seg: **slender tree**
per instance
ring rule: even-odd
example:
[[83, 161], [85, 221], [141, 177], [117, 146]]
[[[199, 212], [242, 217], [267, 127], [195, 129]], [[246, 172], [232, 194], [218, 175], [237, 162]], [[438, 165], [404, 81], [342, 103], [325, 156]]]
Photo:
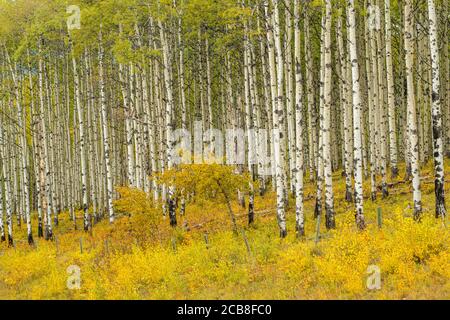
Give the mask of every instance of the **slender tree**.
[[435, 172], [435, 186], [436, 208], [436, 218], [445, 217], [446, 213], [444, 191], [444, 154], [442, 124], [442, 117], [440, 93], [440, 79], [439, 58], [436, 11], [435, 9], [434, 0], [428, 0], [429, 35], [429, 42], [431, 54], [432, 76], [432, 90], [431, 95], [432, 105], [433, 149]]

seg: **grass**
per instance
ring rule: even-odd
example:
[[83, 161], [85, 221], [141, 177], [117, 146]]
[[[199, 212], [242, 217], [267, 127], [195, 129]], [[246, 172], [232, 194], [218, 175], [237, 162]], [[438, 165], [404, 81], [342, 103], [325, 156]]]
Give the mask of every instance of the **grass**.
[[[138, 191], [120, 187], [121, 199], [115, 203], [116, 211], [123, 213], [113, 226], [104, 221], [96, 225], [91, 234], [75, 230], [66, 213], [60, 216], [60, 226], [54, 229], [57, 241], [50, 242], [36, 238], [36, 248], [30, 248], [26, 242], [26, 230], [15, 226], [15, 248], [8, 248], [4, 243], [0, 245], [0, 299], [450, 299], [450, 234], [447, 221], [434, 219], [434, 190], [432, 166], [428, 165], [422, 169], [424, 218], [420, 224], [413, 221], [411, 205], [412, 197], [409, 184], [397, 184], [390, 190], [391, 196], [386, 200], [369, 201], [369, 184], [365, 185], [365, 211], [368, 227], [363, 233], [356, 230], [353, 214], [353, 206], [343, 199], [345, 188], [344, 181], [338, 172], [334, 175], [335, 204], [337, 229], [326, 232], [322, 218], [320, 242], [315, 243], [315, 223], [313, 216], [315, 186], [307, 182], [305, 189], [306, 239], [297, 240], [294, 232], [295, 218], [292, 205], [287, 214], [289, 235], [286, 239], [279, 239], [275, 211], [275, 196], [272, 192], [255, 200], [255, 208], [257, 212], [255, 226], [247, 227], [245, 210], [233, 202], [233, 209], [238, 217], [239, 235], [233, 234], [225, 205], [203, 201], [188, 205], [185, 217], [179, 217], [179, 227], [172, 229], [160, 210], [153, 208], [145, 195]], [[372, 264], [381, 270], [381, 289], [373, 290], [367, 289], [368, 269]], [[70, 278], [67, 268], [72, 265], [80, 266], [81, 286], [79, 290], [68, 290], [67, 283]], [[383, 227], [378, 229], [376, 210], [381, 207], [383, 215]], [[450, 194], [450, 183], [446, 183], [446, 195]], [[446, 169], [450, 170], [450, 164], [447, 160]], [[80, 238], [83, 249], [81, 253]]]

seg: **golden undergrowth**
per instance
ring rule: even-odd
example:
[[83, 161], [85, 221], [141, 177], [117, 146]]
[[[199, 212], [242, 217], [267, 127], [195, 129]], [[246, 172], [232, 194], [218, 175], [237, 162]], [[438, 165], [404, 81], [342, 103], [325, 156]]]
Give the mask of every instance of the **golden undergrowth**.
[[[36, 248], [30, 248], [25, 241], [25, 227], [15, 227], [15, 248], [9, 248], [3, 243], [0, 247], [0, 298], [5, 299], [420, 299], [450, 299], [450, 234], [447, 221], [434, 219], [434, 191], [432, 166], [428, 165], [422, 169], [424, 218], [420, 224], [412, 220], [410, 184], [398, 183], [403, 178], [404, 167], [398, 180], [391, 181], [390, 198], [373, 202], [365, 198], [365, 210], [368, 227], [364, 232], [356, 231], [352, 205], [344, 201], [345, 182], [339, 173], [335, 174], [334, 185], [337, 229], [326, 232], [322, 221], [320, 242], [315, 241], [316, 224], [313, 218], [314, 200], [314, 183], [307, 183], [305, 188], [306, 238], [298, 241], [293, 231], [295, 218], [292, 206], [287, 213], [289, 235], [286, 239], [279, 239], [275, 211], [275, 196], [271, 192], [255, 200], [256, 220], [254, 226], [247, 228], [245, 210], [235, 203], [231, 206], [238, 217], [239, 235], [234, 234], [225, 205], [201, 200], [187, 206], [186, 215], [178, 218], [178, 227], [174, 229], [142, 192], [119, 187], [121, 198], [114, 204], [120, 216], [112, 226], [105, 220], [96, 225], [91, 234], [75, 229], [66, 212], [60, 216], [60, 224], [55, 230], [56, 239], [52, 241], [36, 239]], [[372, 264], [381, 271], [381, 289], [369, 290], [367, 286], [368, 268]], [[71, 275], [67, 269], [73, 265], [80, 267], [81, 287], [77, 290], [68, 289], [67, 282]], [[382, 208], [382, 229], [377, 225], [377, 208]], [[447, 205], [449, 209], [450, 183], [446, 183]], [[368, 198], [370, 186], [366, 183], [365, 190]]]

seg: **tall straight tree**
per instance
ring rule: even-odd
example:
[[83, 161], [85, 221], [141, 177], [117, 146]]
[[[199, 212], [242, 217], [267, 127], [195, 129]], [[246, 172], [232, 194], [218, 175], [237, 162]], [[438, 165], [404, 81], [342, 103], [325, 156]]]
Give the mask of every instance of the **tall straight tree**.
[[314, 181], [315, 177], [317, 153], [317, 140], [316, 119], [316, 115], [314, 101], [315, 96], [314, 93], [313, 76], [314, 72], [313, 68], [314, 64], [312, 53], [311, 45], [309, 14], [310, 16], [310, 0], [304, 3], [304, 31], [305, 53], [305, 69], [307, 97], [308, 130], [309, 164], [309, 169], [310, 181]]
[[[168, 171], [174, 167], [173, 158], [174, 143], [172, 138], [173, 130], [173, 123], [172, 119], [173, 115], [173, 96], [170, 69], [170, 54], [168, 41], [164, 27], [160, 19], [158, 22], [160, 31], [160, 37], [163, 55], [163, 69], [166, 99], [165, 113], [166, 139], [166, 149], [167, 163]], [[168, 200], [170, 224], [174, 227], [177, 225], [174, 193], [175, 191], [173, 186], [169, 186], [169, 195]]]
[[432, 105], [433, 149], [435, 172], [435, 186], [436, 208], [436, 218], [445, 217], [446, 213], [444, 190], [444, 149], [443, 142], [442, 117], [440, 91], [440, 80], [439, 57], [436, 11], [435, 7], [434, 0], [428, 0], [429, 35], [429, 41], [431, 56], [432, 78], [432, 90], [431, 95]]
[[394, 82], [393, 70], [392, 53], [391, 28], [391, 14], [390, 12], [391, 8], [390, 4], [390, 0], [385, 0], [385, 40], [386, 62], [387, 91], [388, 106], [388, 110], [389, 138], [389, 144], [390, 148], [389, 152], [390, 158], [390, 164], [392, 177], [394, 178], [398, 176], [398, 170], [397, 163], [398, 159], [397, 148], [397, 135], [396, 116]]
[[[8, 162], [10, 161], [10, 157], [6, 151], [7, 147], [7, 142], [6, 132], [4, 131], [5, 123], [3, 118], [3, 121], [0, 120], [1, 125], [0, 128], [0, 155], [2, 170], [2, 180], [0, 183], [0, 193], [2, 193], [2, 197], [4, 194], [4, 201], [6, 208], [6, 223], [8, 231], [8, 246], [13, 246], [14, 242], [13, 237], [12, 212], [11, 201], [11, 188], [10, 175], [8, 171]], [[2, 240], [4, 237], [2, 234]]]
[[105, 163], [105, 167], [107, 190], [106, 196], [107, 200], [107, 206], [109, 217], [110, 223], [114, 222], [113, 193], [113, 184], [111, 168], [110, 154], [109, 129], [107, 121], [107, 106], [105, 89], [104, 70], [104, 54], [102, 34], [101, 26], [100, 25], [99, 40], [99, 79], [100, 91], [101, 113], [101, 122], [103, 131], [103, 143]]
[[87, 178], [86, 139], [85, 132], [84, 115], [84, 111], [82, 107], [80, 87], [80, 83], [78, 71], [77, 63], [74, 51], [73, 44], [72, 45], [72, 63], [74, 79], [76, 108], [78, 117], [79, 143], [80, 158], [81, 170], [81, 183], [82, 205], [84, 217], [84, 230], [89, 232], [90, 224], [90, 218], [88, 200], [88, 189]]
[[356, 210], [355, 216], [357, 225], [359, 229], [365, 229], [365, 223], [363, 207], [363, 191], [362, 146], [362, 135], [361, 124], [362, 110], [360, 86], [359, 78], [360, 79], [357, 49], [355, 11], [354, 0], [348, 0], [347, 5], [347, 31], [348, 35], [349, 57], [351, 62], [352, 76], [353, 123], [354, 147], [354, 166], [355, 196], [354, 198]]
[[343, 112], [342, 117], [343, 117], [344, 143], [344, 171], [346, 183], [346, 187], [345, 198], [348, 202], [352, 202], [352, 181], [351, 177], [352, 173], [352, 169], [351, 162], [352, 164], [351, 128], [352, 130], [350, 115], [351, 117], [350, 102], [348, 100], [350, 87], [347, 83], [347, 66], [348, 68], [342, 32], [342, 19], [339, 14], [337, 24], [337, 37], [339, 54], [341, 85], [341, 100]]
[[294, 5], [294, 35], [295, 51], [294, 55], [295, 63], [295, 143], [296, 147], [295, 150], [296, 154], [295, 161], [295, 182], [296, 204], [296, 228], [297, 236], [300, 237], [304, 236], [304, 216], [303, 193], [303, 176], [304, 172], [303, 163], [304, 159], [303, 148], [303, 97], [301, 61], [301, 45], [300, 32], [301, 28], [300, 21], [300, 0], [295, 0]]
[[46, 118], [44, 90], [44, 72], [45, 72], [43, 55], [41, 46], [43, 39], [41, 38], [39, 42], [39, 92], [40, 104], [39, 117], [41, 133], [39, 140], [42, 140], [41, 148], [41, 153], [39, 167], [40, 165], [40, 181], [41, 185], [40, 187], [41, 191], [44, 190], [45, 194], [45, 201], [43, 201], [44, 207], [46, 209], [46, 213], [44, 217], [45, 225], [45, 239], [49, 240], [53, 238], [53, 233], [51, 217], [51, 198], [52, 190], [51, 192], [52, 185], [50, 179], [51, 176], [49, 158], [49, 153]]
[[324, 96], [324, 88], [325, 66], [325, 56], [324, 52], [325, 34], [325, 16], [323, 15], [321, 19], [320, 51], [320, 64], [319, 75], [320, 73], [319, 82], [320, 83], [319, 90], [319, 127], [318, 148], [317, 171], [316, 203], [315, 206], [314, 217], [317, 218], [322, 214], [322, 209], [324, 173], [323, 149], [323, 124]]
[[331, 149], [331, 120], [332, 86], [331, 45], [332, 5], [331, 4], [331, 0], [326, 0], [325, 23], [325, 35], [324, 50], [325, 68], [324, 91], [323, 127], [322, 129], [323, 133], [323, 157], [324, 169], [325, 191], [325, 202], [326, 222], [326, 226], [329, 230], [335, 228], [334, 198], [333, 189], [332, 172]]
[[405, 26], [404, 37], [405, 56], [406, 66], [407, 94], [407, 121], [409, 141], [409, 153], [411, 166], [411, 170], [413, 181], [414, 219], [420, 220], [422, 212], [422, 199], [420, 181], [419, 147], [417, 123], [417, 114], [415, 96], [414, 73], [414, 36], [413, 31], [414, 21], [414, 17], [412, 0], [405, 0], [404, 15]]
[[[282, 143], [284, 115], [283, 90], [283, 69], [280, 34], [279, 17], [279, 0], [273, 0], [273, 10], [272, 15], [269, 15], [268, 1], [264, 1], [266, 19], [268, 21], [267, 33], [269, 49], [269, 59], [271, 82], [272, 87], [277, 89], [272, 91], [272, 99], [274, 99], [273, 119], [274, 135], [274, 158], [276, 170], [277, 215], [278, 223], [280, 230], [280, 236], [283, 238], [287, 236], [285, 212], [285, 185], [284, 180], [285, 178], [281, 143]], [[277, 59], [275, 61], [275, 52]]]
[[30, 189], [28, 167], [28, 156], [27, 135], [25, 122], [26, 118], [25, 111], [22, 105], [21, 96], [19, 92], [19, 80], [16, 73], [16, 69], [13, 65], [9, 56], [7, 48], [5, 46], [5, 54], [9, 64], [10, 68], [11, 76], [13, 80], [14, 90], [16, 100], [17, 114], [17, 123], [20, 130], [22, 131], [19, 138], [20, 142], [20, 157], [22, 162], [22, 166], [21, 170], [23, 182], [23, 196], [25, 211], [25, 218], [27, 225], [27, 231], [28, 243], [33, 246], [34, 242], [32, 234], [31, 220], [30, 197], [29, 195]]

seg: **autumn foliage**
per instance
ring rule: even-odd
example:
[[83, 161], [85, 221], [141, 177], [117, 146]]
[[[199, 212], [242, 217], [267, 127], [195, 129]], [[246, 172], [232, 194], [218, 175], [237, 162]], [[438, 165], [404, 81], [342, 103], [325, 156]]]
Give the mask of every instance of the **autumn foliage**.
[[[0, 260], [0, 297], [26, 299], [195, 299], [238, 298], [263, 299], [329, 299], [334, 298], [367, 299], [385, 299], [448, 298], [450, 294], [449, 250], [450, 236], [448, 226], [433, 216], [434, 195], [430, 184], [430, 192], [424, 192], [426, 214], [421, 223], [415, 222], [408, 207], [409, 201], [409, 185], [400, 185], [391, 191], [400, 193], [394, 198], [366, 204], [368, 230], [358, 231], [354, 223], [352, 206], [339, 196], [336, 200], [337, 214], [337, 230], [327, 232], [322, 224], [320, 231], [320, 240], [316, 243], [313, 216], [314, 200], [309, 196], [315, 192], [312, 184], [305, 185], [305, 211], [307, 215], [306, 238], [299, 241], [292, 232], [284, 241], [277, 237], [274, 208], [275, 196], [272, 192], [255, 200], [256, 222], [252, 227], [246, 227], [246, 210], [237, 203], [234, 193], [231, 204], [239, 227], [245, 233], [233, 234], [225, 202], [216, 200], [221, 195], [214, 182], [217, 177], [225, 182], [230, 193], [237, 187], [244, 187], [247, 181], [234, 175], [230, 167], [206, 166], [184, 167], [160, 177], [160, 181], [173, 183], [176, 187], [196, 194], [186, 207], [186, 211], [177, 228], [172, 229], [162, 215], [161, 210], [144, 192], [127, 188], [117, 188], [121, 198], [114, 203], [120, 217], [113, 226], [104, 221], [98, 224], [90, 236], [75, 230], [66, 215], [62, 219], [54, 242], [38, 241], [35, 248], [29, 248], [26, 243], [17, 242], [14, 250], [2, 245]], [[69, 265], [78, 265], [81, 270], [81, 290], [69, 290], [66, 285]], [[367, 289], [367, 267], [377, 265], [381, 271], [381, 290]], [[295, 219], [292, 208], [288, 213], [288, 228], [293, 228]], [[381, 229], [377, 222], [377, 207], [382, 207], [383, 221]], [[336, 174], [336, 189], [345, 189], [344, 180]], [[203, 179], [193, 179], [193, 171]], [[425, 174], [433, 169], [428, 165]], [[80, 251], [80, 237], [83, 247]]]

